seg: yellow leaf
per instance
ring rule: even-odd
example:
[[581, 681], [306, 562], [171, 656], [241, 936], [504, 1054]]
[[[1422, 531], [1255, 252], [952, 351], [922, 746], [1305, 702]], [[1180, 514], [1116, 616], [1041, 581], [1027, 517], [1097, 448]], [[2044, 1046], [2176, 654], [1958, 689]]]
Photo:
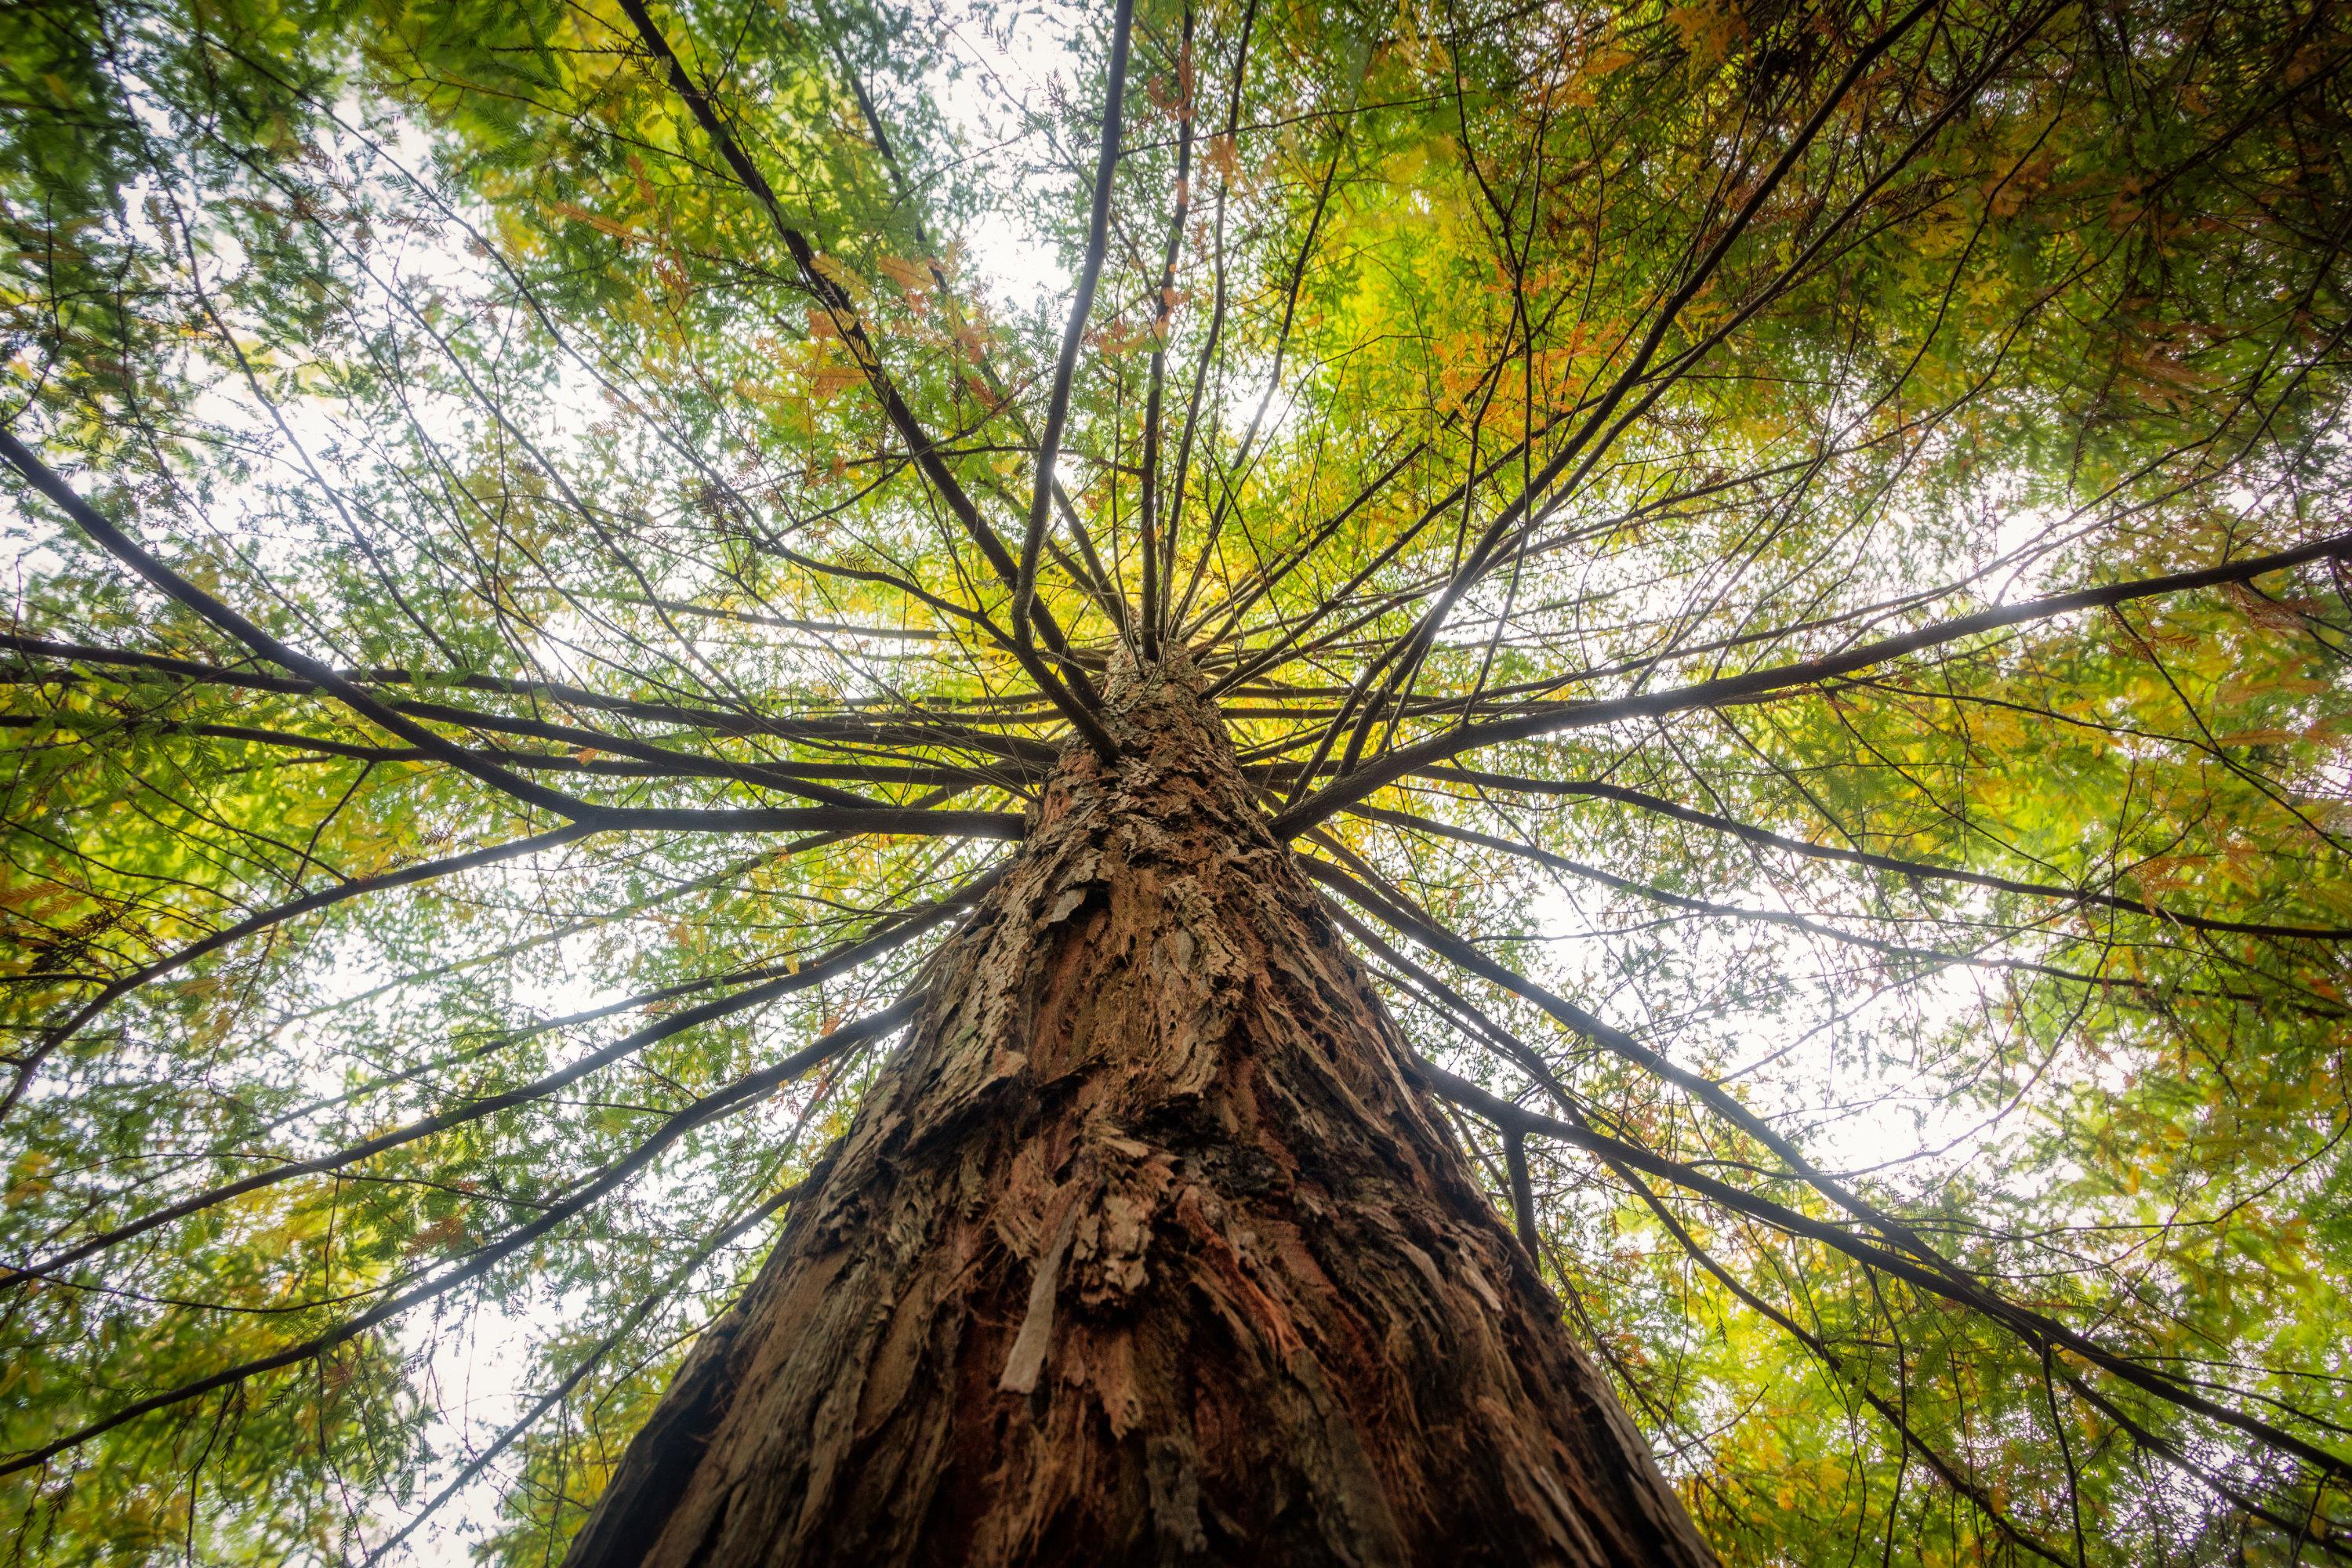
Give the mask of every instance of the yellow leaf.
[[813, 257], [812, 264], [814, 270], [839, 288], [845, 295], [854, 299], [866, 292], [866, 282], [835, 258], [822, 254]]
[[826, 364], [816, 367], [809, 374], [812, 391], [821, 398], [827, 398], [862, 384], [864, 379], [862, 372], [853, 365]]
[[547, 205], [549, 210], [560, 216], [585, 224], [625, 242], [644, 240], [647, 237], [632, 227], [569, 203], [551, 202]]
[[1636, 52], [1621, 45], [1611, 44], [1596, 50], [1587, 60], [1580, 74], [1587, 80], [1605, 76], [1639, 58]]
[[1701, 2], [1675, 7], [1666, 16], [1677, 30], [1685, 47], [1699, 64], [1710, 67], [1719, 63], [1747, 34], [1745, 20], [1734, 7]]
[[906, 291], [916, 293], [927, 292], [933, 287], [933, 279], [928, 264], [884, 255], [877, 258], [877, 269]]

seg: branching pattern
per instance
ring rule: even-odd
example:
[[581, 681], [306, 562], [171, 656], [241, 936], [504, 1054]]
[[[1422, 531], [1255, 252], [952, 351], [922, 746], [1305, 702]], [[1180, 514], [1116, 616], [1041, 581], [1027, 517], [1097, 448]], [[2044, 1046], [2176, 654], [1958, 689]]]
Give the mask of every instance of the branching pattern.
[[927, 954], [999, 875], [1058, 755], [1117, 751], [1097, 714], [1118, 668], [1181, 660], [1219, 709], [1253, 787], [1421, 1049], [1420, 1072], [1727, 1562], [2192, 1563], [2352, 1559], [2352, 21], [2330, 0], [1338, 4], [1165, 0], [1013, 14], [929, 0], [134, 3], [26, 9], [0, 41], [0, 434], [14, 596], [0, 637], [0, 1489], [18, 1561], [383, 1562], [466, 1536], [500, 1563], [559, 1553], [697, 1327], [727, 1301], [921, 996]]

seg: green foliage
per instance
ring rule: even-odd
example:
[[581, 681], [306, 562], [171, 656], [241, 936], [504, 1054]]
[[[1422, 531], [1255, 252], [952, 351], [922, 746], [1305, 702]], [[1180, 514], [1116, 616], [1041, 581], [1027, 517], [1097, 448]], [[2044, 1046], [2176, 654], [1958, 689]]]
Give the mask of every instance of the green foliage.
[[[58, 1452], [0, 1480], [23, 1562], [544, 1562], [569, 1537], [687, 1343], [757, 1261], [766, 1204], [808, 1171], [888, 1060], [879, 1037], [682, 1134], [600, 1202], [562, 1210], [681, 1110], [903, 995], [941, 927], [893, 942], [900, 913], [964, 888], [1006, 848], [945, 818], [854, 822], [869, 806], [1019, 813], [1115, 658], [1184, 647], [1299, 850], [1346, 868], [1727, 1092], [1818, 1168], [1416, 938], [1368, 958], [1423, 1052], [1534, 1110], [1590, 1125], [1781, 1207], [1780, 1222], [1540, 1140], [1532, 1148], [1545, 1267], [1727, 1562], [2282, 1563], [2346, 1552], [2347, 1480], [2293, 1445], [2351, 1453], [2352, 1216], [2346, 549], [2203, 585], [1953, 631], [1981, 608], [2258, 558], [2344, 532], [2352, 24], [2326, 0], [1662, 4], [1145, 5], [1138, 10], [1098, 292], [1075, 361], [1029, 646], [992, 546], [1020, 555], [1087, 216], [1111, 31], [1107, 13], [690, 0], [654, 15], [677, 71], [611, 0], [401, 4], [20, 5], [0, 28], [0, 405], [10, 431], [176, 576], [150, 575], [12, 478], [15, 612], [1, 646], [0, 1022], [16, 1090], [0, 1120], [0, 1452]], [[1944, 1266], [2268, 1428], [2249, 1432], [1823, 1239], [1800, 1219]], [[204, 612], [194, 589], [346, 676], [368, 712]], [[336, 1342], [84, 1435], [139, 1402], [321, 1339]], [[1844, 1187], [1907, 1225], [1908, 1243], [1840, 1205]], [[440, 1294], [338, 1340], [377, 1306], [439, 1280]], [[1499, 1170], [1500, 1133], [1465, 1116], [1465, 1146]], [[1769, 689], [1703, 683], [1786, 668]]]

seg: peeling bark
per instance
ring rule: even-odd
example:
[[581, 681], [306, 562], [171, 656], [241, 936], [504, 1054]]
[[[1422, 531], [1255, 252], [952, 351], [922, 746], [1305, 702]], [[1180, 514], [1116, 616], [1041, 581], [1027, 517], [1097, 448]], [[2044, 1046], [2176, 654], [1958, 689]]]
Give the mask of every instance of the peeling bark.
[[1683, 1510], [1432, 1109], [1402, 1074], [1396, 1030], [1246, 790], [1227, 742], [1182, 675], [1156, 673], [1115, 686], [1106, 721], [1124, 755], [1110, 768], [1079, 746], [1059, 765], [1017, 865], [934, 961], [928, 1000], [890, 1070], [802, 1198], [756, 1283], [697, 1345], [571, 1551], [570, 1568], [764, 1568], [816, 1564], [1712, 1564]]

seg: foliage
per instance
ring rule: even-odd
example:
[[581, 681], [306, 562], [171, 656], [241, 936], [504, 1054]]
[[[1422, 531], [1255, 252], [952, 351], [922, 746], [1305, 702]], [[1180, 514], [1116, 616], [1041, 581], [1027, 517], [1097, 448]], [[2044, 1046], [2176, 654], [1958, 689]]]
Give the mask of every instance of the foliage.
[[14, 1082], [0, 1125], [0, 1494], [23, 1562], [358, 1562], [461, 1548], [517, 1563], [559, 1551], [693, 1331], [740, 1286], [773, 1215], [887, 1063], [893, 1006], [1125, 659], [1187, 658], [1215, 694], [1273, 820], [1314, 863], [1423, 1056], [1458, 1076], [1462, 1136], [1507, 1204], [1509, 1149], [1526, 1149], [1543, 1262], [1727, 1562], [2281, 1563], [2347, 1553], [2352, 1221], [2346, 407], [2352, 24], [2329, 0], [1405, 1], [1165, 0], [1097, 11], [635, 0], [129, 0], [16, 7], [0, 36], [0, 286], [16, 601], [6, 630], [0, 1016]]

